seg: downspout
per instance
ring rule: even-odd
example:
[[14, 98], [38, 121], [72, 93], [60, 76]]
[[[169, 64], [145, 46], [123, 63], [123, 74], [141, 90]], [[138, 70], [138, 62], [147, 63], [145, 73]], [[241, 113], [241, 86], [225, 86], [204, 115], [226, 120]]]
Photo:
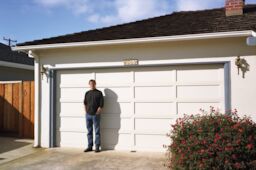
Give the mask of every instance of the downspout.
[[34, 53], [34, 52], [30, 50], [28, 53], [28, 56], [32, 58], [34, 58], [34, 73], [35, 93], [34, 98], [35, 102], [34, 111], [34, 147], [40, 147], [41, 145], [41, 129], [40, 112], [40, 87], [41, 89], [40, 84], [41, 77], [40, 70], [40, 57]]

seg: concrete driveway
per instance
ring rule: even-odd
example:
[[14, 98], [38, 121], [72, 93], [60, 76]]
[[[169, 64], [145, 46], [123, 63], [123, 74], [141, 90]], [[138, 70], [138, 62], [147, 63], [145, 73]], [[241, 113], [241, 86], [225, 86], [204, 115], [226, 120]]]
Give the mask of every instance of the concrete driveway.
[[163, 165], [165, 160], [164, 153], [159, 153], [139, 152], [133, 153], [129, 152], [103, 151], [99, 153], [89, 152], [91, 153], [85, 153], [79, 149], [63, 149], [58, 148], [54, 149], [49, 149], [41, 150], [37, 152], [16, 160], [0, 165], [0, 170], [18, 170], [27, 170], [31, 169], [40, 170], [81, 170], [79, 169], [88, 170], [167, 170]]

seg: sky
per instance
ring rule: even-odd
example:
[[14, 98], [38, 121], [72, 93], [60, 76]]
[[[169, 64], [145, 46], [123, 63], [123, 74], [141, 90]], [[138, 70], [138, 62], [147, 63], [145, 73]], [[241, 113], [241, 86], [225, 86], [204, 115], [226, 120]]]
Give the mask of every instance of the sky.
[[[174, 11], [182, 11], [206, 9], [215, 8], [224, 6], [224, 0], [1, 0], [0, 7], [0, 42], [5, 42], [1, 39], [4, 37], [13, 39], [18, 41], [18, 43], [55, 36], [88, 30], [140, 20], [148, 18], [172, 13]], [[256, 0], [246, 0], [246, 3], [256, 3]]]

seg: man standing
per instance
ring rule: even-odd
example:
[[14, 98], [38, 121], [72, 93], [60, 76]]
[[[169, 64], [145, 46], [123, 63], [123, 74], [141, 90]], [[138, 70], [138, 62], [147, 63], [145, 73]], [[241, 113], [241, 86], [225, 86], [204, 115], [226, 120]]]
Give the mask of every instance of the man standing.
[[86, 152], [92, 151], [93, 145], [93, 127], [94, 125], [95, 133], [95, 138], [96, 136], [95, 143], [95, 152], [100, 152], [100, 116], [104, 103], [104, 99], [102, 93], [102, 92], [97, 89], [96, 88], [96, 81], [94, 80], [89, 80], [90, 90], [86, 92], [84, 99], [84, 103], [86, 114], [86, 122], [88, 133], [87, 132], [88, 144], [88, 148], [83, 151]]

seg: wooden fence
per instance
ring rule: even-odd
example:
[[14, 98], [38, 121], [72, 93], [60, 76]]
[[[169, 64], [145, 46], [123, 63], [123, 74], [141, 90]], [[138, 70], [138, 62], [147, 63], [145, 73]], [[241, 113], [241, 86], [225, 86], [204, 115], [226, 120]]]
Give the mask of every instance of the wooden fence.
[[4, 83], [0, 83], [0, 133], [11, 134], [21, 137], [30, 138], [34, 138], [34, 81], [24, 81], [22, 82]]

